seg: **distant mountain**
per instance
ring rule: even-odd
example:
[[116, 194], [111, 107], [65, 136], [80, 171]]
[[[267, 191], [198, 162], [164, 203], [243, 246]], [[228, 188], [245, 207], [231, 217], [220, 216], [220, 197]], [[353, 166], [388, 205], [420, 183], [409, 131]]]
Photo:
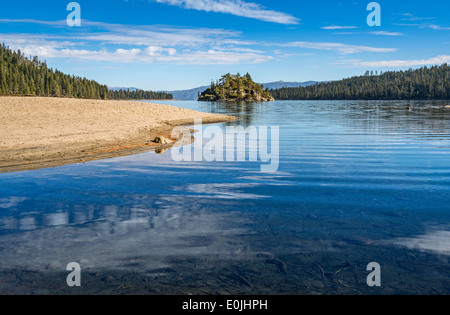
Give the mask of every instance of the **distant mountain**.
[[203, 86], [199, 87], [187, 90], [182, 90], [166, 92], [173, 95], [173, 99], [178, 100], [197, 100], [200, 94], [207, 90], [210, 86]]
[[[200, 94], [207, 90], [211, 86], [203, 86], [187, 90], [167, 91], [166, 92], [173, 95], [173, 99], [178, 100], [197, 100]], [[304, 87], [316, 84], [316, 81], [298, 82], [292, 82], [276, 81], [278, 82], [263, 83], [264, 88], [275, 89], [289, 87]]]

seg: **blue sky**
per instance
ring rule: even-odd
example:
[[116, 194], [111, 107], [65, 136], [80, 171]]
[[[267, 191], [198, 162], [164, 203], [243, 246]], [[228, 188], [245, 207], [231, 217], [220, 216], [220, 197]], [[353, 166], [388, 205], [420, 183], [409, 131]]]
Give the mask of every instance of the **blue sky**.
[[410, 1], [377, 1], [381, 7], [381, 26], [370, 27], [367, 22], [369, 0], [344, 1], [226, 0], [78, 0], [81, 10], [81, 27], [69, 27], [66, 22], [68, 1], [17, 1], [2, 4], [0, 15], [0, 41], [16, 50], [20, 49], [27, 55], [37, 55], [50, 66], [64, 72], [89, 78], [110, 86], [131, 86], [151, 90], [169, 90], [186, 89], [204, 85], [226, 73], [250, 73], [256, 82], [286, 81], [333, 80], [363, 74], [366, 70], [383, 71], [405, 69], [450, 62], [450, 0]]

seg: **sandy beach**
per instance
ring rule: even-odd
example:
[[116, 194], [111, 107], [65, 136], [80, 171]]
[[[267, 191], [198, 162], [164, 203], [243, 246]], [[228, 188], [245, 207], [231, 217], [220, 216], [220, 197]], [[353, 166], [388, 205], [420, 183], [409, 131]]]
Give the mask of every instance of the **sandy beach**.
[[1, 127], [0, 150], [0, 173], [35, 169], [89, 161], [106, 158], [129, 155], [148, 151], [164, 149], [171, 145], [162, 145], [154, 142], [155, 137], [161, 135], [169, 138], [172, 130], [176, 126], [192, 124], [195, 118], [202, 118], [203, 123], [216, 123], [234, 120], [234, 117], [200, 112], [179, 108], [173, 106], [142, 102], [87, 100], [56, 98], [32, 97], [9, 97], [0, 97], [0, 123]]

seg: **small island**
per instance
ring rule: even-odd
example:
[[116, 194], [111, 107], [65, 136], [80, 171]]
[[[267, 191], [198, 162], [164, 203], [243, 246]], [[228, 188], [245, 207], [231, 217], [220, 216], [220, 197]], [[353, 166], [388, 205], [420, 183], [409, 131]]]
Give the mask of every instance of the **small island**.
[[211, 82], [211, 86], [199, 96], [199, 101], [214, 101], [237, 102], [257, 102], [274, 101], [275, 99], [271, 96], [270, 92], [261, 85], [254, 82], [248, 72], [245, 76], [241, 76], [239, 73], [236, 75], [232, 75], [228, 73], [215, 82]]

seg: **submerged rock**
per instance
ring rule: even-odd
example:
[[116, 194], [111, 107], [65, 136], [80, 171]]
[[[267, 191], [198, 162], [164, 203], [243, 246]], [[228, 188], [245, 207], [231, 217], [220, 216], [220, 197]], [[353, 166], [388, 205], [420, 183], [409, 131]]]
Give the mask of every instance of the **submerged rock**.
[[161, 144], [172, 144], [174, 141], [171, 139], [167, 138], [163, 136], [157, 136], [154, 140], [153, 142]]
[[161, 154], [165, 153], [168, 149], [169, 148], [164, 148], [166, 149], [161, 149], [155, 150], [156, 155], [157, 154]]

